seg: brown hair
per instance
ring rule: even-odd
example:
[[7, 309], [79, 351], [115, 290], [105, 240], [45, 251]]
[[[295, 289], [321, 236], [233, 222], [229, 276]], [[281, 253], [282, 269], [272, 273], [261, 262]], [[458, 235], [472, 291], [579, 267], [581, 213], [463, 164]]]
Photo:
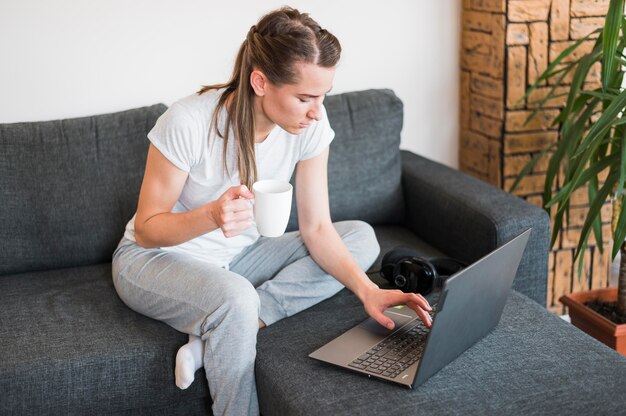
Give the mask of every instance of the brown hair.
[[[229, 128], [232, 124], [236, 142], [237, 160], [241, 183], [251, 188], [257, 177], [255, 150], [253, 103], [254, 91], [249, 83], [252, 70], [257, 69], [264, 73], [270, 82], [275, 85], [293, 84], [298, 81], [295, 67], [295, 63], [309, 63], [329, 68], [336, 65], [340, 57], [341, 47], [336, 37], [324, 29], [307, 14], [289, 7], [284, 7], [267, 14], [261, 18], [257, 24], [251, 27], [239, 50], [230, 80], [226, 83], [204, 86], [199, 90], [198, 94], [215, 89], [226, 89], [220, 97], [212, 119], [211, 126], [224, 141], [224, 168], [227, 173], [226, 152], [229, 135]], [[226, 104], [232, 96], [231, 106], [226, 119], [225, 132], [220, 132], [217, 125], [218, 115]]]

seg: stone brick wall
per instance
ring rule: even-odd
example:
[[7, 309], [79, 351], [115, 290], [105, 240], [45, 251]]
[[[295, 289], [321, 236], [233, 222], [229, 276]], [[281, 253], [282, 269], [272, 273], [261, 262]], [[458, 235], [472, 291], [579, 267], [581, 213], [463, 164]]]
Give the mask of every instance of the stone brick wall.
[[[509, 190], [519, 171], [534, 155], [558, 139], [558, 132], [551, 125], [565, 101], [565, 96], [552, 98], [544, 109], [526, 125], [525, 120], [535, 107], [537, 102], [548, 93], [550, 86], [545, 82], [526, 99], [521, 100], [526, 90], [563, 50], [603, 24], [609, 0], [463, 0], [461, 56], [461, 129], [459, 162], [461, 170], [504, 189]], [[573, 263], [573, 256], [583, 224], [588, 203], [587, 190], [578, 190], [572, 200], [570, 218], [550, 255], [547, 306], [555, 313], [564, 313], [563, 306], [557, 301], [561, 295], [582, 289], [609, 286], [609, 246], [605, 244], [605, 253], [601, 254], [590, 238], [590, 246], [581, 258], [584, 273], [578, 278], [578, 264]], [[541, 160], [514, 192], [540, 207], [548, 160]], [[588, 87], [597, 86], [600, 80], [600, 67], [594, 67], [586, 81]], [[604, 234], [608, 241], [610, 231], [610, 205], [603, 210]], [[594, 40], [588, 40], [579, 47], [577, 55], [591, 50]], [[557, 94], [567, 94], [567, 86], [558, 89]], [[571, 74], [564, 81], [571, 82]]]

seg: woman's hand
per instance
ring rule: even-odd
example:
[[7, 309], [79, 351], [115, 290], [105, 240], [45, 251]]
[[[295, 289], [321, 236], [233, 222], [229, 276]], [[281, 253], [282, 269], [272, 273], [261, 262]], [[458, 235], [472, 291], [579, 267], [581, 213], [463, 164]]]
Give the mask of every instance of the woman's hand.
[[238, 185], [230, 188], [216, 200], [209, 204], [209, 211], [212, 218], [215, 223], [222, 231], [225, 237], [232, 237], [240, 234], [250, 226], [253, 215], [252, 205], [249, 200], [254, 198], [254, 194], [244, 185]]
[[366, 312], [381, 325], [389, 329], [393, 329], [395, 325], [393, 321], [383, 313], [388, 307], [404, 304], [414, 310], [427, 327], [432, 326], [432, 319], [428, 311], [432, 310], [428, 302], [422, 295], [414, 293], [405, 293], [399, 290], [386, 290], [374, 287], [368, 289], [362, 300]]

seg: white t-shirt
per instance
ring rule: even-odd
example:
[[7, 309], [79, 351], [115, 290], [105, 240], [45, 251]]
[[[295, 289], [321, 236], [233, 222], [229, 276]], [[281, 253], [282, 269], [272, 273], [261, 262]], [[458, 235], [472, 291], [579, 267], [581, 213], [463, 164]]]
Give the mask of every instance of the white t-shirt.
[[[186, 212], [217, 199], [229, 188], [241, 184], [235, 156], [236, 152], [233, 130], [230, 131], [226, 157], [230, 176], [223, 169], [223, 140], [211, 127], [212, 116], [222, 90], [207, 92], [201, 95], [193, 94], [174, 103], [157, 121], [154, 127], [148, 134], [148, 139], [174, 165], [188, 173], [188, 177], [178, 200], [172, 209], [174, 213]], [[276, 125], [264, 141], [256, 145], [257, 180], [270, 179], [289, 181], [298, 161], [312, 158], [320, 154], [334, 138], [334, 133], [327, 119], [325, 110], [322, 106], [322, 119], [318, 122], [314, 121], [304, 132], [298, 135], [291, 134]], [[165, 250], [186, 253], [200, 260], [226, 268], [231, 260], [246, 247], [260, 238], [256, 227], [252, 226], [241, 234], [227, 239], [218, 229], [178, 245], [170, 247], [161, 247]], [[134, 229], [135, 214], [126, 227], [124, 236], [135, 242]], [[218, 125], [223, 133], [227, 112], [223, 107], [218, 119]]]

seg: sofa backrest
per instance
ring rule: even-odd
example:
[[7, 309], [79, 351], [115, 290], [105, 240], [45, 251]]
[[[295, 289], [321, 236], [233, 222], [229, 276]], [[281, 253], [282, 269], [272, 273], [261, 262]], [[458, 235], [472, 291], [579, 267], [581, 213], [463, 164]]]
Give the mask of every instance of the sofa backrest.
[[[125, 225], [135, 212], [149, 143], [146, 136], [166, 107], [160, 104], [111, 114], [64, 120], [0, 125], [0, 275], [30, 271], [69, 267], [108, 262], [123, 233]], [[399, 145], [403, 113], [402, 103], [391, 90], [369, 90], [328, 96], [325, 103], [330, 122], [337, 135], [331, 145], [328, 176], [332, 220], [361, 219], [372, 224], [397, 223], [402, 221], [404, 213]], [[294, 203], [289, 229], [297, 229], [297, 214]]]
[[[360, 219], [373, 225], [402, 223], [404, 216], [404, 203], [401, 182], [400, 135], [403, 123], [403, 104], [393, 91], [386, 89], [351, 92], [328, 96], [324, 102], [331, 126], [335, 132], [335, 138], [330, 146], [328, 170], [329, 202], [333, 221]], [[288, 230], [297, 229], [297, 213], [294, 197]], [[295, 187], [295, 177], [291, 182]]]
[[149, 143], [146, 136], [166, 107], [161, 104], [112, 114], [64, 120], [0, 125], [0, 275], [19, 272], [93, 264], [110, 261], [112, 253], [121, 238], [125, 225], [135, 211]]

